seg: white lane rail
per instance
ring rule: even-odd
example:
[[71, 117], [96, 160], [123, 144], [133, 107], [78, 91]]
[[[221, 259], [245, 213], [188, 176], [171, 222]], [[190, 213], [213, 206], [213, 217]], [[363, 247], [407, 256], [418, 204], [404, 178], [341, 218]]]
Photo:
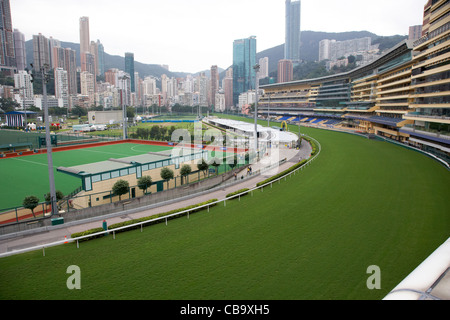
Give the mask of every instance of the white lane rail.
[[[209, 212], [210, 208], [223, 202], [224, 206], [226, 206], [226, 201], [231, 199], [240, 198], [240, 196], [261, 189], [262, 192], [266, 186], [271, 186], [276, 182], [280, 183], [284, 179], [286, 180], [288, 176], [296, 175], [300, 171], [309, 166], [318, 158], [322, 150], [321, 144], [315, 139], [309, 136], [303, 135], [303, 136], [313, 140], [318, 148], [318, 152], [303, 165], [281, 177], [265, 184], [245, 191], [241, 193], [213, 202], [193, 208], [178, 212], [165, 216], [113, 229], [106, 230], [91, 234], [75, 238], [70, 238], [58, 241], [17, 250], [15, 250], [0, 254], [0, 258], [11, 256], [28, 252], [42, 250], [44, 257], [45, 255], [45, 249], [69, 243], [76, 243], [78, 249], [80, 246], [80, 241], [90, 238], [93, 238], [112, 234], [115, 241], [116, 237], [116, 234], [127, 229], [135, 229], [139, 227], [143, 233], [143, 227], [148, 224], [153, 224], [156, 222], [163, 222], [167, 225], [170, 218], [182, 215], [187, 215], [188, 220], [190, 212], [205, 209]], [[273, 169], [271, 166], [267, 170]]]

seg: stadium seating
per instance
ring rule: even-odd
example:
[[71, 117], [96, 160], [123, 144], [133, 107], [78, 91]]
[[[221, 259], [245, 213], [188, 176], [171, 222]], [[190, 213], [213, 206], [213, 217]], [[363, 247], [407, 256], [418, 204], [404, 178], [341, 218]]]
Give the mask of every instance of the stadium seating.
[[381, 116], [374, 116], [370, 118], [369, 121], [380, 124], [388, 125], [393, 126], [397, 126], [397, 124], [405, 120], [402, 118], [383, 117]]

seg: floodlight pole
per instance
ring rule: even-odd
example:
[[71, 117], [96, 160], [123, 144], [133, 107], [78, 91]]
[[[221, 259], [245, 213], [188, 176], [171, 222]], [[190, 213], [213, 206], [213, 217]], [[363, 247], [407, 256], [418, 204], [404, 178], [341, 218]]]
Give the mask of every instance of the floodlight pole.
[[123, 140], [125, 140], [128, 138], [127, 135], [127, 108], [126, 103], [124, 103], [123, 91], [127, 89], [127, 83], [126, 81], [130, 79], [127, 75], [125, 75], [119, 78], [119, 79], [123, 81], [125, 81], [125, 89], [122, 88], [121, 93], [121, 100], [123, 111]]
[[57, 207], [56, 188], [55, 187], [54, 172], [52, 156], [52, 149], [50, 131], [49, 116], [48, 107], [47, 86], [46, 88], [47, 82], [47, 76], [45, 73], [48, 66], [46, 65], [43, 67], [41, 67], [41, 71], [43, 90], [44, 114], [45, 119], [46, 135], [46, 144], [47, 152], [48, 168], [49, 178], [50, 192], [51, 214], [53, 216], [60, 214]]
[[255, 151], [257, 158], [259, 158], [258, 145], [258, 133], [257, 128], [258, 108], [258, 93], [259, 85], [258, 74], [260, 69], [260, 65], [258, 64], [257, 63], [254, 67], [255, 73], [255, 116], [254, 123], [255, 127], [254, 130], [255, 147]]

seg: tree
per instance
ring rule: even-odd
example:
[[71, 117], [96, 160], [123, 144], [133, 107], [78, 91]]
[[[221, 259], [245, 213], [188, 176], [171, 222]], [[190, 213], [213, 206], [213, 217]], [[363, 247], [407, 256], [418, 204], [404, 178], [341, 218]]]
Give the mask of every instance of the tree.
[[209, 164], [214, 167], [215, 167], [216, 174], [218, 174], [218, 168], [222, 163], [222, 162], [219, 158], [215, 157], [213, 158], [212, 158]]
[[27, 196], [23, 201], [23, 207], [32, 211], [33, 216], [35, 216], [34, 213], [34, 209], [38, 206], [39, 202], [39, 198], [38, 198], [35, 196]]
[[152, 184], [152, 180], [150, 176], [142, 176], [138, 181], [138, 188], [144, 191], [146, 195], [147, 192], [147, 190]]
[[78, 116], [79, 117], [86, 116], [88, 113], [86, 109], [80, 106], [74, 106], [76, 107], [72, 108], [71, 113]]
[[160, 175], [163, 180], [167, 181], [167, 185], [169, 189], [169, 180], [173, 179], [174, 175], [174, 172], [170, 169], [166, 167], [164, 167], [161, 171]]
[[0, 107], [5, 113], [15, 111], [16, 109], [21, 107], [20, 104], [14, 101], [10, 98], [6, 99], [4, 98], [0, 98]]
[[148, 129], [146, 128], [138, 128], [136, 132], [137, 137], [143, 140], [148, 140], [149, 134], [150, 133]]
[[201, 163], [200, 161], [197, 165], [198, 170], [204, 171], [203, 172], [205, 176], [208, 169], [209, 169], [209, 165], [202, 157]]
[[132, 107], [127, 107], [126, 111], [127, 117], [127, 118], [132, 119], [134, 119], [135, 115], [135, 109]]
[[160, 136], [160, 127], [156, 125], [155, 125], [151, 127], [150, 132], [150, 138], [153, 139], [158, 140]]
[[[57, 190], [56, 193], [56, 200], [59, 201], [63, 199], [64, 198], [64, 194], [61, 191]], [[46, 203], [50, 203], [50, 193], [47, 193], [45, 196], [45, 201]]]
[[182, 179], [182, 185], [183, 183], [183, 177], [187, 177], [192, 171], [192, 169], [190, 165], [184, 164], [186, 165], [183, 165], [180, 171], [180, 172]]
[[237, 166], [238, 162], [238, 159], [236, 154], [232, 157], [227, 158], [227, 164], [231, 167], [229, 168], [233, 169]]
[[119, 197], [119, 201], [121, 200], [121, 196], [129, 192], [129, 184], [127, 181], [123, 180], [118, 180], [113, 186], [112, 190], [114, 195], [118, 195]]

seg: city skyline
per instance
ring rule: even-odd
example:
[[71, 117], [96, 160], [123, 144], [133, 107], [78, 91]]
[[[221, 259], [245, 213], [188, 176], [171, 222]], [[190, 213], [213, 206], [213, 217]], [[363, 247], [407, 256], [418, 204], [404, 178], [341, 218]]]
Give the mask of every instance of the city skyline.
[[[125, 52], [135, 52], [135, 61], [150, 64], [169, 65], [171, 71], [193, 73], [209, 69], [213, 64], [225, 69], [232, 65], [233, 55], [232, 46], [233, 40], [256, 36], [258, 40], [257, 52], [285, 43], [285, 0], [254, 0], [242, 1], [230, 0], [225, 3], [211, 0], [193, 0], [188, 2], [179, 0], [159, 1], [153, 0], [144, 2], [136, 0], [129, 0], [126, 7], [121, 6], [119, 11], [114, 1], [97, 0], [93, 1], [80, 0], [74, 1], [70, 0], [62, 1], [46, 0], [38, 1], [22, 0], [11, 2], [12, 19], [13, 27], [25, 34], [26, 42], [38, 33], [63, 41], [79, 43], [79, 19], [83, 16], [90, 17], [90, 37], [92, 41], [100, 40], [109, 54], [124, 56]], [[407, 35], [409, 26], [421, 24], [425, 0], [371, 1], [350, 0], [341, 1], [327, 0], [302, 0], [301, 30], [332, 32], [357, 31], [365, 30], [384, 36], [398, 34]], [[53, 19], [44, 18], [50, 15]]]

